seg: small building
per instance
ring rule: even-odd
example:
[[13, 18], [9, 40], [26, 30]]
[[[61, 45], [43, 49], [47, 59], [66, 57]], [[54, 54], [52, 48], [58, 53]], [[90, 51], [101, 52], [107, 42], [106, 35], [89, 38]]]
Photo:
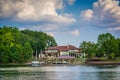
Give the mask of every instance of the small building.
[[69, 45], [65, 46], [61, 46], [49, 47], [49, 48], [45, 50], [44, 54], [50, 57], [58, 57], [65, 56], [74, 57], [75, 58], [80, 56], [80, 49], [72, 45]]

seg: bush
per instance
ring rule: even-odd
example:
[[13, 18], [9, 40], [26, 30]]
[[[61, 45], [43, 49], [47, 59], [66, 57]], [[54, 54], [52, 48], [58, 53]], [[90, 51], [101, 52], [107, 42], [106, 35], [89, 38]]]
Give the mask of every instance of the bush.
[[110, 61], [111, 60], [115, 60], [115, 53], [110, 53], [108, 57]]
[[116, 57], [115, 61], [116, 59], [116, 61], [120, 61], [120, 57]]

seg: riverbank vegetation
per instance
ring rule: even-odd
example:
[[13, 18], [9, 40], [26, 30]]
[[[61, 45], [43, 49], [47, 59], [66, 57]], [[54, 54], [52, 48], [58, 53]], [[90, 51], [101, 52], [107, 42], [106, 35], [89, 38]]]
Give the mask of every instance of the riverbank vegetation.
[[105, 61], [109, 60], [120, 61], [120, 38], [115, 38], [112, 34], [108, 33], [104, 33], [106, 34], [101, 34], [98, 36], [97, 43], [91, 42], [92, 41], [86, 42], [88, 41], [84, 41], [80, 44], [80, 48], [82, 51], [82, 53], [86, 53], [86, 56], [88, 60], [96, 60], [97, 61], [98, 60]]
[[0, 63], [4, 64], [7, 63], [24, 63], [30, 61], [32, 58], [33, 53], [37, 53], [35, 52], [39, 53], [44, 50], [46, 50], [44, 49], [50, 46], [55, 46], [58, 44], [56, 43], [54, 38], [50, 36], [45, 33], [36, 31], [26, 30], [19, 30], [19, 29], [15, 27], [3, 26], [4, 27], [0, 27]]

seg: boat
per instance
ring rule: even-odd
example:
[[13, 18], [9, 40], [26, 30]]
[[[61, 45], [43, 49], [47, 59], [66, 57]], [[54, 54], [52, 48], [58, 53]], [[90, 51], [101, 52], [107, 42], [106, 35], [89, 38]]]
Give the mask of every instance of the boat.
[[40, 66], [40, 65], [39, 61], [32, 61], [32, 64], [30, 64], [34, 67], [36, 67]]
[[32, 63], [31, 63], [33, 67], [37, 67], [45, 63], [46, 62], [41, 61], [40, 63], [37, 59], [37, 49], [36, 52], [36, 60], [32, 61]]
[[39, 62], [40, 66], [42, 64], [45, 64], [45, 62], [41, 61], [43, 62]]

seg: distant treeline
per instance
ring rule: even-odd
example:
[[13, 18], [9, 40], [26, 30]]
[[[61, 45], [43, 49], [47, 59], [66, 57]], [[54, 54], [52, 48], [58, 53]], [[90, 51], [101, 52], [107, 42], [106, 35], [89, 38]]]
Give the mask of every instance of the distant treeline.
[[22, 63], [30, 61], [32, 58], [33, 53], [37, 53], [35, 52], [39, 53], [47, 48], [47, 47], [52, 46], [56, 46], [57, 44], [55, 40], [52, 36], [50, 36], [45, 33], [36, 31], [26, 30], [19, 30], [19, 29], [15, 27], [3, 26], [4, 27], [0, 27], [0, 63]]
[[104, 33], [106, 34], [100, 34], [98, 37], [97, 43], [92, 42], [88, 41], [90, 42], [83, 41], [80, 45], [80, 49], [81, 49], [83, 53], [86, 53], [86, 57], [89, 59], [93, 59], [98, 58], [105, 60], [118, 60], [119, 62], [120, 58], [120, 38], [115, 38], [112, 34], [108, 33]]

